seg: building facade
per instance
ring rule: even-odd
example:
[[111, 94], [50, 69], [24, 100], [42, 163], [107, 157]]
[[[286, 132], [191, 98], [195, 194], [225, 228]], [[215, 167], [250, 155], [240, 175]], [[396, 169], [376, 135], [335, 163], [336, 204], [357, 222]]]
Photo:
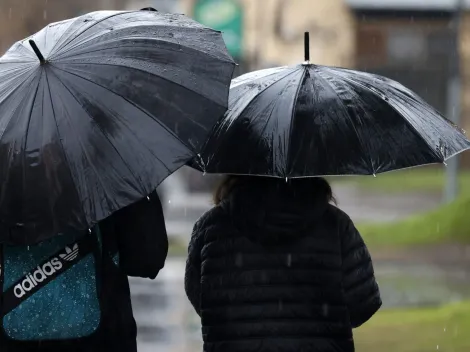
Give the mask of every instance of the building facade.
[[[251, 70], [268, 67], [301, 63], [304, 59], [304, 31], [310, 31], [311, 61], [318, 64], [326, 64], [352, 67], [354, 63], [354, 19], [350, 10], [343, 0], [272, 0], [239, 0], [244, 10], [243, 41], [243, 62], [247, 70]], [[181, 0], [183, 12], [191, 16], [196, 0]]]
[[[450, 62], [453, 58], [455, 36], [451, 29], [451, 25], [456, 9], [456, 1], [444, 0], [435, 0], [431, 3], [414, 0], [402, 1], [384, 0], [380, 2], [371, 0], [346, 0], [355, 14], [356, 22], [356, 68], [384, 75], [398, 81], [413, 90], [446, 116], [452, 116], [453, 103], [448, 94], [448, 88], [450, 72]], [[461, 111], [459, 125], [470, 134], [470, 1], [467, 0], [464, 5], [457, 43], [461, 72]], [[462, 153], [463, 166], [470, 167], [470, 152]]]

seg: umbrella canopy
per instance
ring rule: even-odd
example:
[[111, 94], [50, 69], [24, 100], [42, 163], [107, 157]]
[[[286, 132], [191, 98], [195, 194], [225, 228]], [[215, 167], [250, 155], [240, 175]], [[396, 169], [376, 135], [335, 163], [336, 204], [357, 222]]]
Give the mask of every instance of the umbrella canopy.
[[432, 163], [441, 163], [456, 154], [470, 148], [470, 142], [462, 131], [414, 93], [400, 84], [384, 77], [362, 72], [341, 68], [314, 65], [308, 61], [298, 66], [267, 69], [246, 74], [232, 81], [229, 99], [229, 110], [217, 125], [206, 144], [196, 167], [209, 173], [260, 175], [287, 178], [334, 175], [367, 175]]
[[132, 203], [152, 192], [159, 183], [194, 156], [200, 149], [216, 122], [226, 111], [230, 81], [235, 64], [227, 51], [220, 32], [205, 27], [183, 16], [149, 11], [118, 12], [114, 11], [100, 11], [62, 22], [51, 24], [36, 34], [15, 44], [0, 60], [0, 223], [7, 227], [22, 227], [27, 236], [11, 235], [1, 230], [0, 241], [29, 243], [46, 239], [52, 234], [70, 229], [85, 229], [119, 209]]

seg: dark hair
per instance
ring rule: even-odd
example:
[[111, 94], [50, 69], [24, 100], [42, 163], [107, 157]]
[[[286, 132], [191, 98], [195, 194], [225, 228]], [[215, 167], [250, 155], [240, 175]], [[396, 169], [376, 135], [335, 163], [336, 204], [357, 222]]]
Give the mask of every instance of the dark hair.
[[213, 195], [213, 200], [216, 205], [220, 204], [224, 200], [228, 198], [235, 188], [242, 187], [252, 187], [258, 190], [264, 189], [268, 192], [274, 189], [282, 189], [286, 191], [318, 199], [323, 198], [325, 202], [331, 202], [336, 204], [336, 200], [333, 195], [331, 187], [327, 180], [321, 177], [301, 178], [288, 179], [287, 181], [283, 179], [271, 177], [253, 176], [225, 175], [216, 188]]

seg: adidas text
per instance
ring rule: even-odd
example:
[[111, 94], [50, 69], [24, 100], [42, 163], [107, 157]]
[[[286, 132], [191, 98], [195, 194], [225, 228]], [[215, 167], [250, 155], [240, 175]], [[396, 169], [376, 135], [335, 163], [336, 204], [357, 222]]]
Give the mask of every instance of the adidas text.
[[32, 290], [40, 283], [44, 281], [49, 277], [53, 275], [58, 271], [60, 271], [63, 267], [63, 261], [68, 262], [74, 261], [78, 256], [78, 246], [74, 245], [71, 250], [68, 246], [65, 249], [66, 253], [58, 255], [61, 259], [56, 257], [52, 258], [47, 262], [41, 265], [37, 266], [36, 270], [26, 274], [24, 279], [14, 287], [14, 295], [18, 298], [22, 297], [28, 292]]

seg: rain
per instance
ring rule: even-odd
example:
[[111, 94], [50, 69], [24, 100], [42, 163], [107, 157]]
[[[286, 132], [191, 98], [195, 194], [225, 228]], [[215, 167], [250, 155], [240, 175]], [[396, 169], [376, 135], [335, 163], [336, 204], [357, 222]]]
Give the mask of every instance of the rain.
[[[237, 64], [233, 78], [255, 70], [298, 65], [304, 61], [304, 32], [310, 32], [310, 63], [359, 70], [388, 77], [412, 90], [464, 131], [470, 131], [470, 2], [458, 0], [419, 1], [369, 0], [219, 0], [220, 4], [207, 0], [46, 0], [42, 1], [2, 0], [0, 4], [0, 55], [4, 54], [15, 42], [26, 38], [51, 23], [101, 10], [136, 10], [150, 5], [161, 12], [183, 13], [212, 28], [222, 31], [229, 52]], [[394, 170], [392, 163], [364, 158], [364, 164], [378, 164], [360, 176], [327, 175], [339, 208], [351, 218], [370, 250], [383, 302], [382, 309], [364, 325], [354, 330], [355, 350], [363, 352], [427, 351], [470, 352], [470, 226], [468, 211], [470, 204], [470, 151], [465, 151], [457, 157], [440, 160], [429, 165], [382, 173], [381, 169]], [[221, 175], [209, 170], [215, 159], [200, 152], [189, 165], [181, 167], [156, 188], [163, 207], [170, 251], [164, 266], [155, 280], [129, 278], [134, 314], [138, 329], [138, 352], [198, 352], [203, 350], [200, 319], [185, 294], [184, 279], [189, 243], [196, 221], [214, 206], [214, 191], [222, 179]], [[221, 256], [220, 261], [234, 267], [234, 277], [241, 270], [260, 271], [252, 266], [252, 256], [241, 251]], [[286, 248], [279, 261], [295, 282], [302, 257]], [[450, 146], [445, 142], [432, 148], [423, 141], [419, 148], [430, 147], [432, 156], [448, 155]], [[327, 302], [316, 307], [319, 316], [331, 320], [336, 308]], [[270, 302], [277, 313], [288, 312], [291, 301], [275, 298]], [[271, 85], [260, 80], [242, 88], [261, 94]], [[200, 130], [185, 130], [185, 124], [175, 121], [173, 134], [196, 135]], [[369, 86], [378, 99], [390, 104], [388, 93]], [[255, 277], [265, 285], [274, 277], [262, 270]], [[396, 98], [396, 106], [406, 109], [408, 96], [404, 93]], [[184, 44], [181, 34], [170, 32], [167, 37]], [[402, 155], [410, 152], [408, 140], [401, 144]], [[145, 86], [145, 79], [132, 83], [137, 90]], [[282, 175], [279, 179], [287, 184], [296, 177]], [[338, 136], [334, 143], [345, 144], [348, 139]], [[239, 13], [229, 11], [233, 3], [241, 9]], [[106, 58], [106, 64], [116, 63], [120, 58]], [[171, 61], [162, 72], [171, 75]], [[240, 152], [249, 139], [238, 141]], [[235, 106], [228, 110], [235, 115], [241, 107]], [[119, 31], [119, 27], [109, 27], [110, 35]], [[248, 160], [235, 157], [230, 161], [243, 163]], [[181, 74], [175, 72], [172, 79], [181, 80]], [[369, 117], [364, 113], [361, 123], [366, 124]], [[432, 133], [439, 134], [438, 127], [432, 126]], [[259, 120], [267, 130], [270, 123]], [[384, 83], [377, 77], [375, 84], [379, 86]], [[336, 158], [330, 150], [329, 161]], [[318, 265], [327, 265], [321, 257]], [[35, 250], [29, 244], [26, 251]], [[65, 289], [72, 284], [60, 284]], [[168, 20], [174, 24], [178, 17]]]

